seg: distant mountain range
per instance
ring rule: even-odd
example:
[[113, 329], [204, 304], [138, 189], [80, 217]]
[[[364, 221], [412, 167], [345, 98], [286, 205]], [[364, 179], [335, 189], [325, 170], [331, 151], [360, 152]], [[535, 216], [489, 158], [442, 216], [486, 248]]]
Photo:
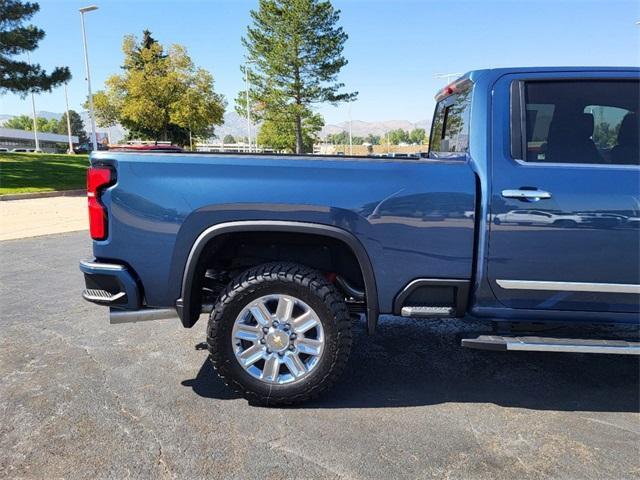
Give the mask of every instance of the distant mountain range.
[[[46, 111], [37, 111], [37, 116], [44, 118], [47, 120], [55, 119], [58, 120], [62, 117], [63, 113], [58, 113]], [[4, 114], [0, 114], [0, 126], [6, 121], [18, 115]], [[29, 112], [27, 115], [32, 116]]]
[[63, 115], [64, 114], [60, 113], [45, 111], [38, 111], [37, 114], [38, 117], [42, 117], [46, 119], [47, 120], [55, 119], [56, 120], [60, 120], [60, 117], [61, 119]]
[[[227, 135], [231, 135], [235, 137], [247, 137], [247, 122], [246, 117], [241, 117], [234, 111], [228, 111], [224, 116], [224, 124], [220, 126], [216, 126], [214, 130], [215, 135], [218, 139], [222, 139]], [[252, 127], [252, 138], [254, 138], [258, 127], [254, 124]]]
[[[397, 129], [410, 130], [417, 128], [429, 129], [430, 121], [426, 120], [415, 122], [403, 120], [368, 121], [352, 120], [351, 125], [353, 136], [382, 135], [389, 131]], [[219, 140], [230, 134], [235, 137], [245, 137], [247, 133], [247, 126], [246, 119], [240, 116], [233, 110], [224, 115], [224, 124], [215, 128], [215, 135]], [[326, 124], [320, 132], [321, 137], [331, 134], [335, 134], [344, 131], [349, 131], [349, 121], [336, 124]], [[125, 137], [126, 132], [120, 125], [109, 128], [112, 143], [117, 143]], [[63, 114], [54, 112], [38, 111], [37, 116], [49, 119], [60, 119]], [[84, 111], [80, 113], [87, 130], [89, 125], [88, 112]], [[0, 126], [15, 115], [0, 114]], [[257, 126], [252, 125], [252, 137], [256, 136]], [[107, 129], [97, 128], [98, 133], [106, 133]]]
[[[430, 121], [426, 120], [419, 121], [414, 123], [406, 120], [367, 121], [353, 120], [351, 123], [352, 134], [353, 136], [382, 135], [392, 130], [400, 129], [410, 131], [416, 128], [422, 128], [428, 131], [430, 127]], [[325, 125], [321, 132], [322, 137], [329, 134], [335, 134], [344, 131], [349, 131], [349, 121], [336, 124], [331, 124]]]
[[[423, 128], [428, 131], [431, 123], [428, 119], [415, 122], [404, 120], [368, 121], [354, 120], [351, 122], [352, 136], [382, 135], [389, 131], [397, 129], [401, 129], [409, 131], [415, 128]], [[245, 137], [247, 134], [247, 125], [246, 118], [240, 116], [235, 112], [232, 111], [225, 114], [224, 119], [224, 124], [215, 128], [215, 135], [219, 138], [223, 138], [227, 135], [231, 135], [235, 137]], [[349, 131], [349, 122], [345, 121], [337, 124], [328, 124], [324, 126], [320, 133], [321, 138], [327, 135], [339, 133], [343, 131]], [[252, 136], [254, 136], [256, 131], [256, 126], [252, 125]]]

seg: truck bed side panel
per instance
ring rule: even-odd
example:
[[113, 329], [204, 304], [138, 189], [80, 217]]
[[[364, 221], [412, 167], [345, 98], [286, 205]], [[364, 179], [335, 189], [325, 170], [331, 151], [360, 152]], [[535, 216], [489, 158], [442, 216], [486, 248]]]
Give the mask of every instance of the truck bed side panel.
[[354, 234], [366, 248], [375, 272], [381, 312], [390, 312], [396, 293], [414, 278], [471, 278], [473, 256], [475, 176], [466, 161], [438, 161], [316, 158], [312, 157], [259, 157], [219, 155], [123, 154], [104, 152], [94, 156], [92, 162], [115, 163], [118, 173], [118, 183], [103, 194], [102, 200], [110, 211], [110, 235], [106, 241], [93, 243], [96, 258], [121, 261], [133, 266], [143, 286], [147, 304], [154, 306], [173, 306], [180, 295], [182, 276], [190, 249], [199, 235], [210, 226], [230, 221], [253, 220], [283, 220], [324, 224], [342, 228]]

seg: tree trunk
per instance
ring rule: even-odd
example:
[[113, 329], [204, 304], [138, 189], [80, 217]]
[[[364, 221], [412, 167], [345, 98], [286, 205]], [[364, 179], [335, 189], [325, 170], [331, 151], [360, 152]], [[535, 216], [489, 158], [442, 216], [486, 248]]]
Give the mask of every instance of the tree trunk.
[[296, 145], [296, 154], [304, 154], [304, 149], [302, 129], [302, 120], [300, 114], [295, 114], [295, 123]]

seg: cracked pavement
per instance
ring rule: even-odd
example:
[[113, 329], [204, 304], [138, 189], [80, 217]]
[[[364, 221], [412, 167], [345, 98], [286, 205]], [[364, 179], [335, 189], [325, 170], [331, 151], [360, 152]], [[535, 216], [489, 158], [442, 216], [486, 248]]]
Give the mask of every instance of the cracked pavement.
[[415, 321], [385, 318], [376, 337], [365, 336], [363, 325], [357, 325], [353, 353], [345, 374], [335, 388], [314, 402], [291, 408], [269, 409], [252, 406], [226, 389], [211, 369], [204, 352], [194, 350], [194, 345], [204, 339], [205, 318], [190, 330], [182, 329], [176, 319], [126, 325], [109, 325], [105, 309], [82, 301], [83, 278], [77, 267], [78, 260], [91, 254], [87, 232], [0, 242], [0, 478], [151, 478], [488, 478], [562, 478], [571, 479], [638, 478], [640, 474], [640, 363], [629, 357], [468, 351], [459, 347], [460, 334], [486, 328], [484, 324], [449, 320]]

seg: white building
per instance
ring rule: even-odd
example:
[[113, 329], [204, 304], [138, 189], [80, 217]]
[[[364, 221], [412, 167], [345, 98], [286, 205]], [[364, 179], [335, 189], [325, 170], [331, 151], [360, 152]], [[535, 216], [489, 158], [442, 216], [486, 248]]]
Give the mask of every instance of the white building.
[[[30, 131], [0, 127], [0, 148], [6, 148], [10, 150], [16, 148], [35, 148], [35, 143], [34, 132]], [[68, 148], [68, 136], [64, 135], [42, 132], [38, 132], [40, 151], [53, 153], [61, 150], [65, 152]], [[77, 136], [71, 136], [72, 143], [77, 144], [79, 140]]]

